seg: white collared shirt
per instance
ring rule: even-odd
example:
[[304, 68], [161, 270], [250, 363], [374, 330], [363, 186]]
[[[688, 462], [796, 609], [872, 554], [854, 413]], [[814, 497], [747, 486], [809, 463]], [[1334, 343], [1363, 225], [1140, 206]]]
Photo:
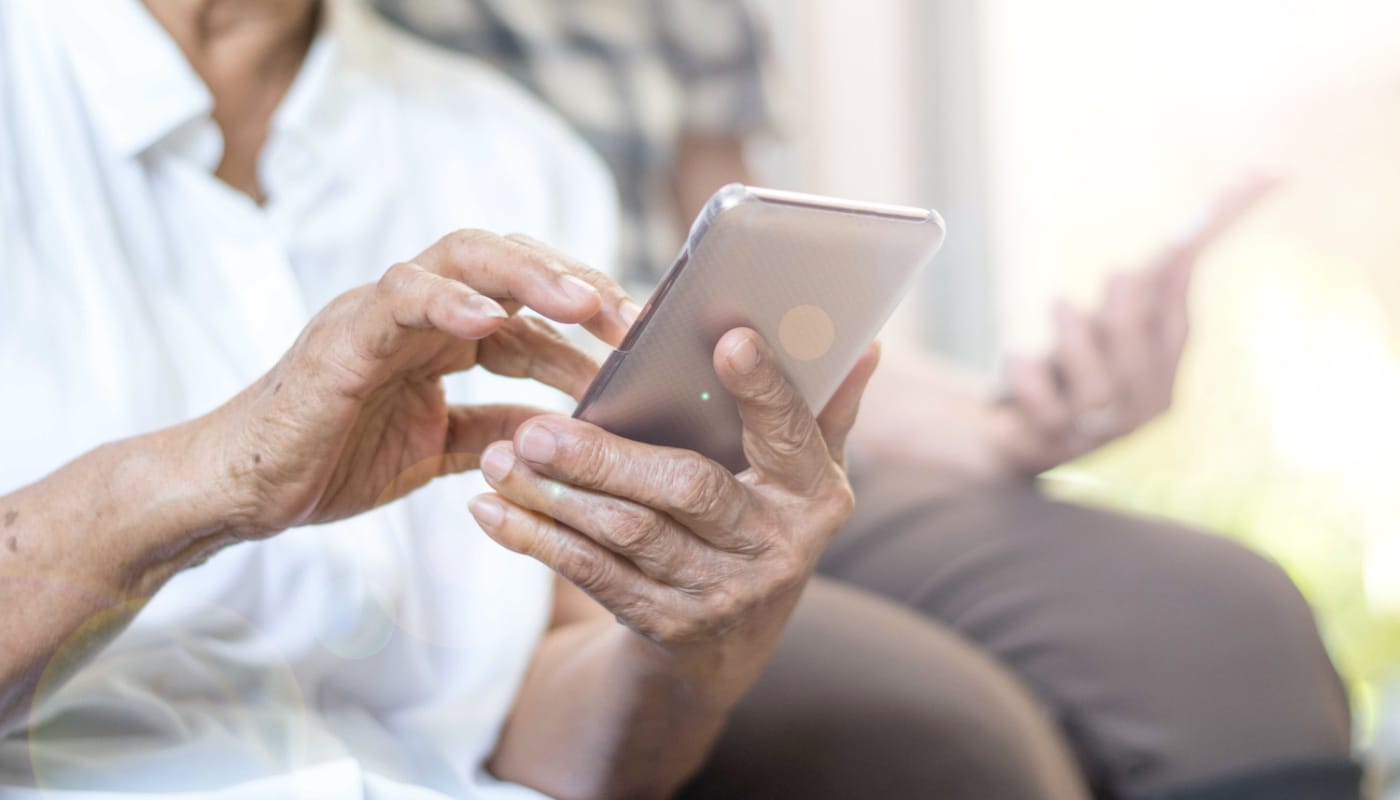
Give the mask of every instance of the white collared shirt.
[[[260, 207], [212, 177], [223, 146], [210, 116], [211, 98], [178, 49], [137, 0], [3, 0], [0, 11], [0, 495], [31, 482], [100, 443], [172, 425], [221, 405], [272, 365], [318, 308], [459, 227], [529, 233], [598, 266], [608, 264], [615, 224], [613, 189], [600, 163], [556, 120], [491, 71], [404, 38], [355, 6], [337, 4], [277, 115], [258, 169], [269, 202]], [[496, 546], [473, 525], [465, 503], [484, 487], [474, 475], [441, 480], [402, 502], [343, 523], [288, 532], [269, 541], [233, 547], [172, 579], [116, 640], [34, 710], [29, 731], [0, 742], [0, 798], [212, 797], [261, 798], [522, 798], [535, 793], [494, 782], [482, 771], [548, 615], [551, 582], [545, 569]], [[552, 392], [471, 372], [448, 380], [456, 402], [556, 403]]]

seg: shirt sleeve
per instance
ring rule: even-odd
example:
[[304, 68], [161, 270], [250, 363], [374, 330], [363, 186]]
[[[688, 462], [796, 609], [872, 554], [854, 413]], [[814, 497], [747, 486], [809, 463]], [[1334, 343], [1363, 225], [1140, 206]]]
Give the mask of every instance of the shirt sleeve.
[[682, 93], [682, 130], [687, 133], [717, 137], [744, 136], [772, 127], [772, 113], [764, 74], [769, 52], [769, 40], [748, 0], [657, 0], [657, 44]]

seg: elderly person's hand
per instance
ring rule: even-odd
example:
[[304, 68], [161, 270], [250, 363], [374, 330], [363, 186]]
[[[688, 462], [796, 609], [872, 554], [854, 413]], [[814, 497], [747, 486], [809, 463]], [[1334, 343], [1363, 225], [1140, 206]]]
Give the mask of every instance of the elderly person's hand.
[[441, 376], [478, 366], [501, 375], [531, 378], [577, 396], [596, 373], [596, 364], [542, 320], [514, 313], [524, 306], [561, 323], [579, 323], [608, 343], [618, 343], [636, 316], [637, 308], [613, 280], [523, 236], [501, 237], [477, 230], [451, 233], [412, 261], [392, 266], [378, 283], [346, 292], [318, 314], [284, 358], [258, 382], [205, 420], [199, 431], [230, 466], [222, 483], [238, 512], [233, 525], [237, 537], [258, 537], [298, 525], [343, 519], [401, 496], [439, 475], [476, 468], [481, 449], [540, 411], [516, 406], [454, 407], [445, 401]]
[[[595, 363], [539, 319], [514, 313], [526, 307], [561, 323], [579, 323], [606, 342], [619, 342], [639, 310], [614, 281], [527, 238], [467, 231], [449, 235], [411, 261], [391, 267], [378, 283], [347, 292], [318, 313], [285, 356], [268, 373], [222, 407], [184, 424], [101, 446], [40, 481], [1, 498], [8, 545], [0, 554], [0, 602], [26, 602], [33, 612], [0, 618], [7, 647], [0, 648], [0, 736], [19, 722], [42, 676], [55, 687], [174, 574], [238, 540], [264, 537], [294, 526], [346, 518], [401, 496], [442, 474], [475, 468], [482, 448], [541, 411], [517, 406], [452, 407], [445, 400], [442, 376], [477, 366], [504, 375], [530, 378], [578, 395], [597, 372]], [[54, 663], [55, 650], [81, 631], [82, 644]], [[56, 575], [52, 584], [13, 580], [15, 576]], [[62, 588], [72, 582], [86, 588], [80, 593]]]
[[823, 550], [853, 510], [853, 496], [843, 468], [843, 446], [877, 356], [873, 346], [818, 417], [787, 381], [763, 339], [747, 328], [730, 331], [716, 346], [714, 365], [721, 382], [737, 398], [750, 468], [738, 475], [693, 452], [646, 445], [624, 440], [583, 421], [558, 417], [540, 417], [519, 428], [512, 442], [494, 443], [484, 454], [482, 469], [498, 495], [484, 495], [473, 502], [472, 511], [485, 530], [502, 545], [538, 559], [584, 590], [628, 627], [671, 652], [720, 650], [739, 660], [763, 660]]
[[[514, 441], [492, 444], [483, 455], [482, 470], [495, 492], [474, 499], [471, 510], [486, 533], [508, 548], [533, 557], [562, 575], [553, 623], [533, 662], [490, 766], [499, 777], [526, 783], [553, 797], [665, 797], [699, 766], [733, 706], [758, 678], [821, 553], [853, 509], [853, 495], [843, 467], [843, 446], [878, 355], [874, 347], [861, 359], [820, 415], [815, 415], [785, 378], [766, 343], [752, 330], [737, 329], [727, 333], [715, 348], [714, 367], [721, 382], [738, 402], [749, 469], [738, 475], [693, 452], [634, 443], [578, 420], [551, 416], [532, 419], [515, 432]], [[606, 754], [633, 753], [623, 764]]]

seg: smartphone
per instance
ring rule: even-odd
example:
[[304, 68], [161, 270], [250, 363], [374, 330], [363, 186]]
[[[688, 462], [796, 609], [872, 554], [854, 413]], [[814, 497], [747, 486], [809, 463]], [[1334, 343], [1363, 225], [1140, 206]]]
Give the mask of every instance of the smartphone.
[[719, 190], [700, 213], [682, 250], [617, 350], [609, 356], [573, 416], [635, 441], [696, 451], [738, 473], [747, 467], [737, 403], [720, 384], [713, 367], [713, 351], [722, 335], [737, 327], [751, 327], [766, 339], [788, 378], [813, 411], [823, 408], [943, 242], [946, 227], [936, 211], [854, 201], [732, 184]]

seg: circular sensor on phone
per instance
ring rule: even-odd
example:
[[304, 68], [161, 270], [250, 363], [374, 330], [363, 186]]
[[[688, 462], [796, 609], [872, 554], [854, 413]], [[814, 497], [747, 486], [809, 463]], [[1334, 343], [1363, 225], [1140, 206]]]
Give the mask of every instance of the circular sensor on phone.
[[812, 305], [801, 305], [792, 308], [785, 313], [780, 322], [779, 329], [779, 339], [784, 350], [789, 356], [802, 361], [813, 361], [823, 356], [831, 349], [835, 336], [835, 326], [829, 315], [819, 307]]

